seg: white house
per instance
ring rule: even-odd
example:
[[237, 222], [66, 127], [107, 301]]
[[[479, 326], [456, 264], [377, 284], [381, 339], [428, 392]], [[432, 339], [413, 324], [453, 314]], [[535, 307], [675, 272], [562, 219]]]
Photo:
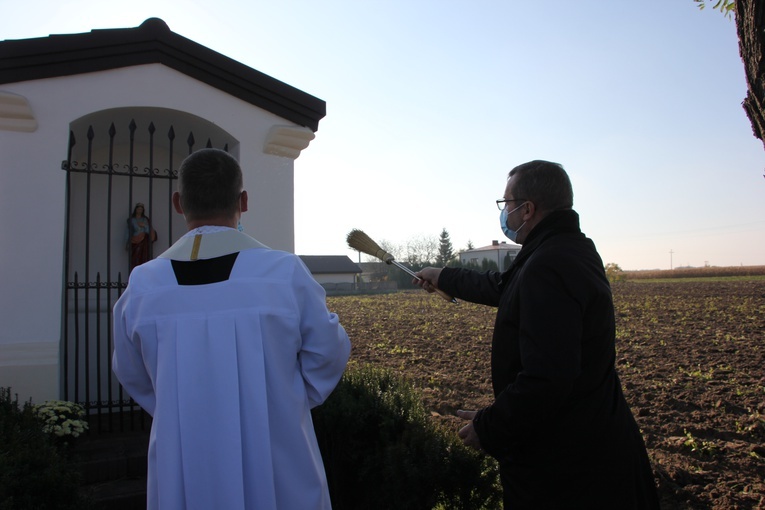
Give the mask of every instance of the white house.
[[23, 399], [43, 400], [60, 398], [87, 403], [91, 409], [111, 406], [125, 399], [111, 374], [111, 308], [126, 284], [129, 270], [124, 238], [126, 221], [135, 203], [143, 202], [158, 234], [153, 253], [159, 254], [186, 231], [180, 216], [172, 213], [169, 197], [174, 190], [178, 165], [189, 152], [208, 146], [227, 150], [241, 161], [251, 209], [243, 217], [244, 228], [270, 247], [294, 252], [294, 161], [313, 138], [325, 111], [325, 102], [172, 32], [161, 19], [149, 19], [137, 28], [97, 30], [81, 34], [55, 35], [33, 39], [0, 41], [0, 273], [0, 386], [9, 387]]
[[300, 258], [311, 272], [315, 280], [320, 284], [355, 284], [358, 274], [362, 273], [362, 269], [347, 256], [319, 256], [301, 255]]
[[493, 240], [491, 245], [486, 246], [460, 252], [459, 257], [462, 264], [474, 263], [480, 266], [484, 260], [490, 261], [496, 263], [500, 271], [506, 270], [521, 250], [521, 245]]

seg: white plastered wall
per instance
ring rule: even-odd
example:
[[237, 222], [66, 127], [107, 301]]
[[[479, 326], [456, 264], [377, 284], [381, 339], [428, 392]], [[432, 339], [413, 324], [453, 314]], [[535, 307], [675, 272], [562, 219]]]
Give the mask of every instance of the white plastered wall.
[[[70, 123], [84, 116], [106, 109], [130, 107], [152, 107], [173, 109], [203, 118], [221, 127], [240, 143], [231, 153], [238, 155], [244, 174], [244, 183], [249, 195], [250, 210], [243, 215], [242, 222], [247, 232], [272, 248], [294, 252], [294, 154], [289, 154], [290, 147], [280, 151], [279, 129], [303, 134], [306, 129], [159, 64], [153, 64], [87, 74], [0, 85], [0, 96], [25, 98], [35, 122], [26, 118], [14, 124], [28, 127], [15, 131], [13, 119], [1, 125], [0, 136], [0, 313], [0, 386], [9, 387], [23, 400], [30, 398], [37, 402], [61, 397], [59, 374], [62, 302], [65, 194], [66, 172], [61, 169], [61, 162], [66, 159]], [[267, 153], [263, 149], [276, 138], [276, 142]], [[201, 148], [205, 140], [198, 140], [197, 148]], [[176, 238], [184, 233], [174, 232]]]
[[355, 275], [352, 273], [333, 273], [331, 274], [317, 274], [313, 275], [314, 279], [320, 284], [339, 283], [355, 283]]

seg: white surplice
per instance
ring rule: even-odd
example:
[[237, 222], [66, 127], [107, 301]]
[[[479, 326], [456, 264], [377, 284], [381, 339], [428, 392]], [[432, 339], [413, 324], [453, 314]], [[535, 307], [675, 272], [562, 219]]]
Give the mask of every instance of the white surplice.
[[[149, 448], [147, 500], [149, 509], [302, 510], [331, 508], [326, 478], [309, 410], [325, 401], [344, 372], [350, 350], [349, 338], [335, 315], [327, 310], [324, 291], [296, 255], [269, 249], [236, 229], [205, 227], [188, 233], [161, 256], [132, 270], [127, 288], [114, 307], [114, 340], [113, 371], [132, 398], [153, 416]], [[210, 259], [238, 252], [228, 280], [200, 285], [178, 285], [171, 260]]]

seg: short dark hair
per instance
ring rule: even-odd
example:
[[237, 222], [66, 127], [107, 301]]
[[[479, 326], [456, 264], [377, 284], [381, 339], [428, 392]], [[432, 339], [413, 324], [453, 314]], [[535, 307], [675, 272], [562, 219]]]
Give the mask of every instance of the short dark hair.
[[573, 208], [573, 189], [569, 178], [561, 164], [540, 160], [535, 160], [517, 166], [509, 172], [508, 179], [517, 175], [512, 191], [514, 198], [519, 198], [533, 202], [537, 208], [544, 212], [569, 209]]
[[187, 220], [201, 220], [221, 216], [232, 216], [237, 210], [239, 198], [243, 188], [243, 181], [241, 167], [235, 158], [223, 150], [206, 148], [196, 151], [184, 159], [179, 168], [179, 181], [178, 190], [182, 207]]

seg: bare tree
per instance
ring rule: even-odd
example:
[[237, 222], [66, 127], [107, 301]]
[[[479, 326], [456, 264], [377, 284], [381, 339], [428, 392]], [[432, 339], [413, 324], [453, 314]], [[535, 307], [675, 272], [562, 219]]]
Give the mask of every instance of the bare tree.
[[407, 242], [405, 259], [408, 265], [415, 268], [421, 268], [434, 263], [438, 252], [438, 241], [432, 236], [413, 237]]
[[744, 65], [747, 82], [747, 95], [742, 104], [752, 126], [754, 136], [765, 143], [765, 69], [765, 0], [736, 0], [735, 5], [737, 31], [739, 39], [739, 50]]
[[739, 43], [739, 51], [744, 67], [747, 84], [747, 94], [742, 105], [751, 124], [754, 136], [762, 141], [765, 147], [765, 0], [694, 0], [702, 10], [709, 3], [714, 2], [713, 8], [719, 10], [728, 16], [734, 11]]

